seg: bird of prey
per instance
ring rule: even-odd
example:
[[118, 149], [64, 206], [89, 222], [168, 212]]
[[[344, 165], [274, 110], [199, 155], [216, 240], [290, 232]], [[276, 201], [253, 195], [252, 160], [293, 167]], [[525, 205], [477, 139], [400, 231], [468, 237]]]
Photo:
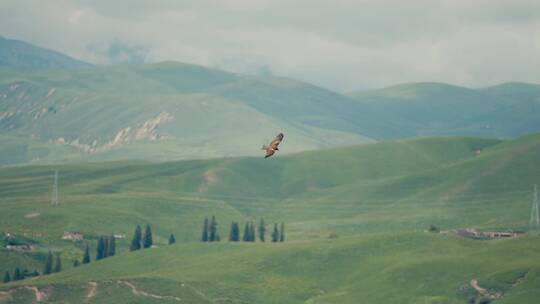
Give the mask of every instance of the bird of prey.
[[269, 145], [263, 145], [262, 150], [265, 150], [266, 153], [265, 158], [271, 157], [275, 152], [275, 151], [279, 151], [278, 146], [280, 144], [284, 137], [284, 135], [283, 133], [279, 133], [272, 141]]

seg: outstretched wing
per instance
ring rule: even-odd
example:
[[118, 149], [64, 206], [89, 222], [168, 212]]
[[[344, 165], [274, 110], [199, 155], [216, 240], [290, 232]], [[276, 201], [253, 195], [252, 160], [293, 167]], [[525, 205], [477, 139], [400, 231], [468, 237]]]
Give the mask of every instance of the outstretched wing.
[[272, 141], [270, 144], [270, 147], [274, 150], [276, 150], [279, 144], [280, 144], [284, 137], [284, 135], [283, 133], [279, 133]]
[[271, 157], [275, 152], [275, 150], [271, 149], [267, 149], [266, 152], [265, 158]]

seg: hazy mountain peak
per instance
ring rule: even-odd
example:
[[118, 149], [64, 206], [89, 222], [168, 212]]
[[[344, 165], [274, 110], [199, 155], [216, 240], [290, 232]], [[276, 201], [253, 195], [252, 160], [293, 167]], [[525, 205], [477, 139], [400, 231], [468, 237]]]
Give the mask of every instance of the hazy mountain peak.
[[29, 68], [64, 68], [75, 69], [92, 67], [93, 65], [70, 57], [59, 52], [39, 47], [19, 40], [9, 39], [0, 36], [0, 67]]

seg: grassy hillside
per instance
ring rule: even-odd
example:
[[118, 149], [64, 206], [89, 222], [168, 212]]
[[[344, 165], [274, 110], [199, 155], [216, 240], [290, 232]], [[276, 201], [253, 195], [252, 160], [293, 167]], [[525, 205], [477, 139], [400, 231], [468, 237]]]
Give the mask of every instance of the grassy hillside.
[[[0, 64], [0, 139], [6, 139], [6, 145], [0, 151], [0, 165], [32, 164], [133, 159], [161, 161], [259, 155], [261, 145], [283, 131], [289, 144], [283, 154], [392, 139], [439, 135], [480, 136], [494, 138], [514, 138], [540, 130], [538, 118], [540, 93], [537, 84], [510, 83], [478, 90], [437, 83], [404, 84], [379, 90], [344, 95], [291, 79], [241, 75], [195, 65], [172, 62], [138, 65], [126, 65], [78, 69], [75, 61], [63, 55], [19, 42], [3, 39], [0, 43], [0, 52], [10, 53], [2, 58], [13, 64]], [[41, 60], [51, 60], [46, 64], [36, 64]]]
[[[340, 95], [328, 92], [320, 98], [321, 90], [305, 85], [296, 84], [290, 88], [285, 88], [255, 79], [248, 81], [246, 77], [192, 65], [169, 63], [139, 66], [122, 66], [73, 71], [65, 70], [35, 71], [31, 73], [12, 70], [0, 70], [0, 136], [24, 138], [29, 154], [39, 154], [40, 158], [28, 158], [14, 159], [7, 152], [0, 157], [4, 163], [20, 163], [26, 161], [45, 163], [53, 161], [77, 159], [93, 160], [126, 159], [169, 160], [246, 155], [259, 155], [261, 146], [282, 130], [290, 143], [284, 153], [296, 152], [372, 141], [367, 137], [336, 124], [341, 118], [321, 110], [340, 101]], [[248, 91], [250, 86], [262, 86], [268, 95], [261, 94], [258, 100], [267, 104], [273, 109], [280, 107], [280, 102], [289, 103], [289, 107], [304, 108], [307, 116], [312, 118], [325, 117], [335, 123], [328, 125], [318, 125], [250, 104], [251, 98], [235, 94], [236, 89]], [[49, 153], [35, 152], [34, 145], [49, 145]], [[53, 145], [74, 148], [61, 150], [53, 149]], [[284, 106], [282, 113], [293, 113]], [[314, 102], [322, 104], [312, 108]]]
[[[480, 241], [423, 232], [432, 223], [444, 230], [471, 227], [487, 230], [527, 230], [532, 196], [532, 185], [540, 180], [537, 166], [540, 162], [540, 134], [509, 141], [449, 137], [399, 141], [279, 156], [272, 158], [230, 158], [163, 163], [121, 162], [77, 164], [59, 166], [60, 207], [49, 206], [54, 166], [31, 166], [0, 169], [0, 230], [33, 239], [41, 246], [36, 253], [16, 255], [1, 249], [1, 273], [18, 265], [30, 268], [42, 265], [43, 255], [49, 249], [61, 253], [66, 270], [59, 274], [1, 286], [1, 290], [11, 290], [10, 298], [32, 301], [33, 291], [15, 286], [35, 286], [46, 292], [51, 302], [77, 302], [89, 295], [94, 281], [98, 291], [88, 302], [131, 303], [157, 301], [199, 303], [357, 303], [360, 299], [370, 303], [465, 303], [472, 297], [480, 298], [468, 283], [474, 278], [491, 293], [504, 295], [494, 303], [535, 303], [540, 289], [540, 263], [536, 260], [540, 244], [538, 237], [528, 236], [508, 240]], [[227, 239], [230, 221], [255, 221], [264, 216], [269, 228], [275, 222], [285, 221], [287, 242], [281, 244], [239, 243], [202, 244], [198, 242], [203, 218], [215, 214], [222, 239]], [[127, 234], [127, 240], [119, 240], [119, 255], [74, 270], [69, 267], [73, 259], [81, 259], [83, 244], [60, 240], [63, 231], [82, 231], [93, 246], [98, 235], [116, 233]], [[125, 252], [135, 224], [151, 223], [158, 248], [134, 253]], [[177, 245], [165, 246], [170, 233], [176, 234]], [[167, 297], [158, 299], [147, 294]]]
[[388, 136], [392, 138], [437, 135], [461, 135], [506, 138], [510, 138], [536, 132], [540, 126], [537, 117], [540, 112], [540, 90], [538, 85], [522, 83], [508, 83], [484, 89], [472, 89], [439, 83], [413, 83], [394, 86], [374, 91], [360, 92], [348, 94], [363, 105], [367, 106], [379, 116], [384, 117], [387, 122], [396, 128], [395, 133]]

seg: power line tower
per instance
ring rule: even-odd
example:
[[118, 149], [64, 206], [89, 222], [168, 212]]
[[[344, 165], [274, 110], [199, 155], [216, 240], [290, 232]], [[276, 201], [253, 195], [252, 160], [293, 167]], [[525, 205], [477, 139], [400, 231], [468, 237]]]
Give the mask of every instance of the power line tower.
[[59, 204], [58, 199], [58, 170], [56, 169], [55, 171], [53, 189], [51, 201], [51, 205], [56, 206], [60, 205]]
[[540, 228], [540, 223], [538, 207], [538, 196], [537, 185], [535, 185], [534, 188], [533, 202], [532, 205], [530, 221], [530, 230], [538, 232]]

